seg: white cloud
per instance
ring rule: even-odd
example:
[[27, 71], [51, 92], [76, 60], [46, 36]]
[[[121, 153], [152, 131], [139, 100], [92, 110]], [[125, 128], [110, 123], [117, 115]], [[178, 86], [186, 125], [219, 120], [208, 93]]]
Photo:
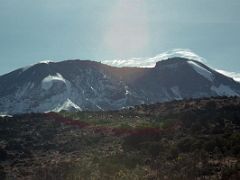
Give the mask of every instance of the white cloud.
[[[157, 55], [157, 56], [150, 58], [132, 58], [128, 59], [108, 60], [102, 60], [101, 62], [105, 64], [107, 64], [111, 66], [122, 67], [154, 67], [156, 64], [156, 62], [164, 60], [175, 57], [180, 57], [184, 58], [198, 61], [203, 63], [207, 63], [207, 62], [204, 58], [200, 56], [188, 49], [174, 49]], [[234, 72], [229, 72], [229, 71], [212, 68], [213, 69], [220, 73], [224, 75], [232, 78], [236, 81], [240, 82], [240, 73]]]
[[216, 69], [216, 71], [224, 75], [232, 78], [236, 81], [240, 82], [240, 73], [235, 72], [231, 72], [223, 70]]
[[190, 50], [188, 49], [175, 49], [157, 55], [157, 56], [151, 58], [145, 57], [147, 58], [133, 58], [127, 59], [109, 60], [102, 60], [101, 62], [112, 66], [123, 67], [154, 67], [156, 64], [156, 62], [164, 60], [175, 57], [180, 57], [188, 59], [195, 60], [201, 62], [206, 62], [206, 60], [202, 57], [196, 54]]

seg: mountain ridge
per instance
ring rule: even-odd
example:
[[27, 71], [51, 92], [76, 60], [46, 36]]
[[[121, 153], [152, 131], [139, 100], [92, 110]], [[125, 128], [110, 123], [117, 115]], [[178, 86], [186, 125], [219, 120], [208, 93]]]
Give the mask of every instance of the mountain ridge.
[[0, 76], [0, 101], [1, 114], [10, 114], [32, 112], [43, 112], [56, 111], [56, 109], [64, 109], [65, 104], [72, 105], [66, 109], [85, 110], [114, 110], [136, 105], [185, 99], [215, 96], [239, 96], [240, 92], [240, 84], [234, 81], [234, 80], [219, 73], [198, 61], [181, 57], [174, 57], [166, 60], [158, 61], [154, 67], [142, 68], [144, 67], [115, 67], [98, 62], [87, 60], [69, 60], [58, 62], [41, 62], [25, 68], [21, 68], [4, 75]]

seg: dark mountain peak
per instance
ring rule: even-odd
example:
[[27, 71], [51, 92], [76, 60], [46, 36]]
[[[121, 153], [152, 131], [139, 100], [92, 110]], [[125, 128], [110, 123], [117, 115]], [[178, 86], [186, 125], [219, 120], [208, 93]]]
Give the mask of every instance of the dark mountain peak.
[[189, 61], [195, 62], [195, 63], [199, 64], [204, 65], [203, 63], [197, 60], [193, 59], [191, 59], [183, 57], [170, 57], [172, 58], [168, 58], [164, 60], [162, 60], [157, 62], [156, 65], [162, 65], [177, 64], [183, 64], [188, 62]]
[[169, 58], [165, 60], [162, 60], [157, 62], [155, 67], [162, 67], [172, 65], [180, 65], [185, 64], [190, 60], [185, 58], [179, 57], [172, 57], [174, 58]]
[[67, 110], [75, 109], [80, 110], [115, 110], [130, 106], [146, 103], [164, 102], [178, 99], [182, 99], [228, 95], [229, 96], [240, 95], [240, 84], [220, 74], [201, 63], [189, 58], [175, 57], [169, 59], [157, 62], [155, 68], [121, 67], [123, 68], [106, 65], [100, 62], [76, 59], [56, 62], [43, 61], [28, 67], [22, 68], [2, 76], [0, 76], [0, 108], [2, 113], [8, 113], [12, 114], [30, 112], [39, 112]]
[[76, 64], [74, 65], [79, 64], [85, 65], [84, 64], [90, 65], [95, 64], [99, 64], [99, 62], [90, 60], [86, 60], [76, 59], [71, 59], [69, 60], [64, 60], [57, 63], [62, 64]]

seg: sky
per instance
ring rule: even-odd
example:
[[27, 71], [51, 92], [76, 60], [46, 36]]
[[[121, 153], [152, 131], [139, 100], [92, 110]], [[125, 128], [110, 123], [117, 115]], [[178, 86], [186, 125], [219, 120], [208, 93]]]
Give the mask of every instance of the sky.
[[208, 65], [217, 69], [228, 71], [234, 74], [240, 73], [240, 0], [142, 0], [37, 0], [0, 0], [0, 75], [18, 68], [44, 60], [60, 61], [70, 59], [96, 60], [107, 59], [126, 59], [136, 57], [154, 57], [159, 54], [174, 49], [188, 49], [205, 58]]

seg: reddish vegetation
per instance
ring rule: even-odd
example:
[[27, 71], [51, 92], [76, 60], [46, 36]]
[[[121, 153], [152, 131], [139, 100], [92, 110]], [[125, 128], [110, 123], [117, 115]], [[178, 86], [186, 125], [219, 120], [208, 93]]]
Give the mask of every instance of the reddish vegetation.
[[56, 121], [59, 122], [63, 123], [67, 125], [70, 125], [75, 126], [80, 128], [84, 128], [88, 126], [89, 126], [89, 124], [84, 122], [73, 120], [69, 118], [64, 117], [56, 113], [52, 112], [51, 112], [47, 114], [47, 117], [51, 118]]
[[86, 128], [93, 131], [95, 133], [111, 134], [117, 136], [126, 135], [128, 134], [136, 136], [158, 136], [161, 134], [162, 130], [163, 129], [150, 127], [142, 128], [135, 128], [131, 129], [125, 128], [115, 128], [104, 126], [95, 126], [89, 123], [84, 122], [76, 120], [71, 119], [67, 117], [64, 117], [59, 114], [52, 112], [47, 114], [47, 117], [52, 119], [58, 122], [64, 123], [66, 125], [70, 125], [75, 126], [79, 128]]

